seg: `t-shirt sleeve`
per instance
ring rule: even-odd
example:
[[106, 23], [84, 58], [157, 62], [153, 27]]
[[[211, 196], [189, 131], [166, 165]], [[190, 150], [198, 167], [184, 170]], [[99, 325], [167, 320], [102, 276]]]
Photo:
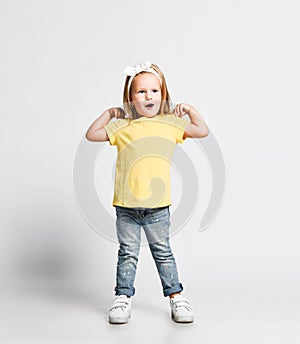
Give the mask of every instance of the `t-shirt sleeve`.
[[105, 125], [104, 128], [106, 131], [109, 138], [110, 145], [114, 145], [116, 144], [115, 133], [117, 129], [116, 121], [112, 121]]
[[103, 126], [106, 131], [109, 138], [110, 145], [117, 145], [117, 143], [118, 131], [127, 124], [126, 120], [121, 119], [117, 119], [117, 120], [110, 121], [107, 125]]
[[187, 126], [190, 122], [189, 120], [181, 118], [175, 115], [170, 115], [169, 118], [170, 123], [173, 125], [174, 129], [175, 136], [176, 140], [176, 143], [183, 143], [185, 140], [185, 138], [183, 138], [183, 135]]

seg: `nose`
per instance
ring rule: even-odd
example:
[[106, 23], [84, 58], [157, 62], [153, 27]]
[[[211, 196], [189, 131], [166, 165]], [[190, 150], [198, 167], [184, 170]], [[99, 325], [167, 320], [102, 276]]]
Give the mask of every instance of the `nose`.
[[148, 100], [152, 99], [151, 93], [149, 92], [147, 92], [146, 95], [146, 99]]

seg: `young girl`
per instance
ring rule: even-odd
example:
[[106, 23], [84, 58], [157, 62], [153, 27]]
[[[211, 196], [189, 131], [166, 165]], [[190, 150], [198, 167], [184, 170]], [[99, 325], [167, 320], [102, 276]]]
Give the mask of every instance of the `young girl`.
[[[160, 277], [164, 296], [169, 296], [172, 318], [177, 322], [193, 322], [194, 318], [192, 308], [188, 302], [181, 294], [183, 287], [179, 280], [175, 259], [170, 246], [169, 239], [170, 213], [169, 208], [171, 204], [170, 191], [170, 164], [173, 152], [177, 143], [182, 143], [188, 137], [202, 138], [208, 135], [209, 131], [202, 117], [194, 107], [183, 103], [179, 104], [171, 111], [170, 106], [170, 98], [164, 75], [158, 66], [147, 61], [133, 67], [128, 67], [123, 71], [126, 76], [123, 94], [123, 108], [111, 108], [103, 112], [92, 124], [86, 134], [86, 138], [91, 141], [109, 141], [111, 145], [117, 146], [118, 152], [115, 177], [114, 196], [112, 204], [116, 210], [116, 227], [119, 244], [117, 269], [116, 276], [115, 299], [109, 311], [109, 323], [127, 323], [131, 313], [131, 298], [135, 293], [134, 283], [140, 247], [140, 226], [144, 229], [150, 249]], [[181, 118], [186, 114], [190, 117], [190, 121]]]

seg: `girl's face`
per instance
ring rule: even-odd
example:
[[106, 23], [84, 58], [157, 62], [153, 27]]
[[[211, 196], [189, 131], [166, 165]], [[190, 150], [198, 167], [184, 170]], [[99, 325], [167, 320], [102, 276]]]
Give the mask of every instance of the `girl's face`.
[[133, 80], [131, 88], [131, 96], [132, 100], [131, 102], [135, 107], [138, 114], [145, 117], [154, 117], [159, 112], [161, 100], [161, 90], [160, 81], [158, 77], [152, 73], [144, 73], [136, 75]]

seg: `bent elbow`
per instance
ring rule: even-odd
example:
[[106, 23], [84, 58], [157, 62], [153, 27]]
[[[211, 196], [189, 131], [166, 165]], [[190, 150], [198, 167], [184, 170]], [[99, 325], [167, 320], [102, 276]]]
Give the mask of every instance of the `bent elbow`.
[[202, 136], [203, 137], [207, 137], [209, 134], [209, 130], [207, 127], [206, 130], [203, 131]]
[[88, 131], [85, 135], [85, 138], [90, 141], [91, 141], [91, 139]]
[[88, 141], [90, 141], [94, 142], [95, 140], [95, 139], [92, 132], [88, 131], [87, 131], [85, 136]]
[[207, 128], [203, 129], [200, 129], [202, 130], [198, 131], [197, 135], [195, 137], [199, 138], [203, 138], [208, 136], [209, 134], [209, 129]]

